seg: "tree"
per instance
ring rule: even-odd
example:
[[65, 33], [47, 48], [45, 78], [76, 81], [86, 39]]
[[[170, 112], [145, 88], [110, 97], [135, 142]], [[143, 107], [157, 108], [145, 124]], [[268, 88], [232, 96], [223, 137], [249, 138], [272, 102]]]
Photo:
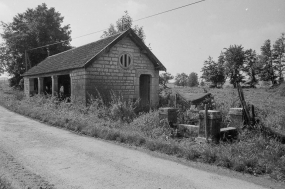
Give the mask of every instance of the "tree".
[[138, 36], [144, 43], [145, 37], [146, 37], [142, 26], [140, 27], [137, 25], [136, 25], [133, 27], [132, 28], [133, 23], [132, 23], [133, 21], [131, 17], [129, 16], [128, 11], [125, 11], [125, 15], [124, 15], [116, 21], [116, 29], [115, 26], [112, 24], [110, 24], [109, 28], [105, 31], [104, 31], [102, 36], [100, 37], [103, 38], [116, 34], [120, 32], [122, 32], [129, 29], [131, 27]]
[[187, 74], [183, 73], [179, 74], [177, 74], [175, 78], [175, 85], [180, 86], [184, 86], [182, 87], [187, 86], [188, 76]]
[[[25, 58], [25, 51], [27, 51], [29, 62], [29, 67], [33, 67], [47, 57], [48, 53], [52, 55], [66, 50], [71, 48], [70, 43], [69, 45], [71, 31], [69, 25], [62, 26], [64, 17], [53, 8], [48, 8], [46, 4], [38, 5], [35, 9], [27, 9], [24, 13], [20, 13], [13, 17], [13, 23], [7, 23], [1, 22], [3, 29], [1, 36], [4, 40], [4, 52], [1, 49], [0, 62], [4, 63], [6, 70], [12, 77], [10, 83], [12, 86], [18, 84], [21, 78], [21, 75], [26, 71]], [[33, 48], [62, 41], [66, 41], [66, 42], [53, 45], [46, 48], [40, 48], [28, 51]]]
[[226, 72], [227, 75], [230, 79], [230, 83], [233, 84], [234, 88], [236, 88], [236, 83], [241, 82], [242, 82], [244, 77], [242, 76], [241, 72], [245, 58], [245, 56], [243, 48], [240, 44], [240, 46], [234, 45], [233, 47], [232, 44], [229, 48], [228, 47], [224, 53], [224, 56]]
[[257, 77], [257, 72], [259, 72], [260, 68], [257, 59], [257, 55], [255, 51], [251, 49], [245, 51], [245, 59], [243, 67], [243, 71], [250, 77], [248, 84], [252, 87], [254, 87], [258, 80], [257, 81], [256, 75]]
[[259, 75], [260, 75], [261, 80], [267, 81], [271, 81], [273, 85], [274, 83], [275, 85], [277, 76], [275, 74], [275, 69], [273, 63], [273, 58], [272, 53], [271, 42], [269, 39], [265, 41], [263, 46], [261, 46], [261, 53], [260, 60], [259, 60], [262, 65], [262, 70]]
[[282, 33], [280, 38], [278, 38], [273, 46], [273, 60], [274, 58], [273, 62], [275, 66], [276, 70], [278, 74], [279, 80], [279, 82], [283, 82], [284, 80], [283, 72], [285, 71], [285, 33]]
[[219, 56], [218, 63], [215, 62], [212, 57], [209, 56], [208, 60], [205, 61], [202, 70], [202, 78], [206, 80], [208, 82], [212, 82], [212, 83], [216, 88], [218, 84], [223, 85], [226, 79], [224, 71], [224, 57], [222, 54]]
[[174, 78], [170, 73], [165, 72], [165, 73], [160, 74], [159, 77], [159, 84], [160, 84], [165, 88], [167, 88], [166, 84], [170, 81], [168, 80], [170, 80]]
[[5, 67], [5, 62], [7, 62], [6, 58], [7, 57], [3, 55], [6, 53], [6, 49], [4, 45], [5, 44], [0, 44], [0, 76], [4, 73], [5, 69], [6, 65]]
[[198, 78], [198, 74], [194, 72], [192, 72], [191, 74], [190, 72], [188, 79], [188, 83], [187, 83], [189, 87], [194, 87], [199, 85]]

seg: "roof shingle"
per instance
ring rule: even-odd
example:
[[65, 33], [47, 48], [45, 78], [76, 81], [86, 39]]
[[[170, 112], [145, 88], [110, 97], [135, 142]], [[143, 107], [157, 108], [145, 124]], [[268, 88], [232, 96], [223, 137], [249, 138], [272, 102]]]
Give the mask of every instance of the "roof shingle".
[[53, 55], [48, 57], [37, 65], [33, 67], [22, 75], [25, 76], [29, 76], [55, 72], [73, 69], [81, 68], [87, 65], [91, 60], [97, 56], [100, 56], [100, 53], [106, 48], [113, 45], [119, 40], [125, 36], [130, 34], [130, 36], [141, 48], [146, 50], [148, 56], [152, 61], [156, 69], [163, 70], [165, 71], [166, 69], [162, 64], [141, 40], [133, 31], [132, 29], [128, 29], [128, 30], [94, 42], [75, 48]]
[[84, 66], [87, 62], [99, 53], [106, 47], [114, 40], [119, 37], [122, 33], [118, 33], [118, 34], [99, 40], [85, 45], [62, 52], [48, 57], [37, 65], [33, 67], [25, 73], [23, 74], [24, 76], [41, 74], [43, 73], [47, 73], [66, 70], [71, 69], [80, 68]]

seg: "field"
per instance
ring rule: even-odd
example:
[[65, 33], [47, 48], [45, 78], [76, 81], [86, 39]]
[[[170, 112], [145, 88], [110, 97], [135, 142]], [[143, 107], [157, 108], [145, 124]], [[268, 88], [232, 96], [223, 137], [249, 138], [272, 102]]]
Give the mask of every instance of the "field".
[[[283, 85], [278, 88], [274, 89], [243, 89], [245, 97], [246, 102], [250, 105], [254, 105], [257, 115], [261, 122], [263, 124], [267, 127], [269, 127], [285, 133], [285, 85]], [[237, 90], [229, 87], [224, 89], [213, 89], [207, 88], [207, 92], [211, 93], [214, 97], [215, 103], [215, 109], [221, 111], [225, 118], [230, 108], [235, 107], [240, 107], [240, 102], [238, 96]], [[201, 88], [195, 87], [191, 88], [187, 87], [185, 88], [174, 88], [180, 92], [191, 93], [202, 93], [205, 91]]]
[[[103, 104], [101, 99], [93, 99], [87, 107], [81, 105], [64, 102], [60, 102], [54, 97], [36, 96], [32, 98], [25, 98], [23, 92], [9, 88], [7, 85], [2, 84], [0, 87], [0, 104], [5, 107], [11, 110], [58, 127], [62, 127], [79, 133], [120, 143], [124, 143], [175, 156], [189, 160], [212, 164], [245, 173], [268, 176], [281, 182], [285, 182], [285, 145], [280, 143], [274, 138], [264, 136], [259, 130], [250, 131], [246, 130], [240, 134], [239, 140], [231, 143], [223, 142], [217, 145], [213, 144], [196, 144], [193, 137], [180, 139], [170, 137], [171, 130], [166, 122], [160, 122], [157, 109], [146, 113], [135, 114], [134, 109], [134, 104], [123, 102], [119, 96], [113, 95], [113, 102], [108, 106]], [[275, 129], [280, 132], [284, 132], [285, 116], [285, 109], [284, 96], [280, 93], [280, 89], [269, 90], [261, 89], [245, 89], [245, 99], [256, 106], [257, 111], [257, 115], [260, 119], [262, 124]], [[236, 90], [229, 88], [224, 89], [207, 89], [214, 95], [215, 101], [215, 107], [222, 112], [225, 119], [228, 111], [230, 107], [238, 106], [238, 103]], [[185, 92], [203, 92], [202, 88], [180, 88]]]

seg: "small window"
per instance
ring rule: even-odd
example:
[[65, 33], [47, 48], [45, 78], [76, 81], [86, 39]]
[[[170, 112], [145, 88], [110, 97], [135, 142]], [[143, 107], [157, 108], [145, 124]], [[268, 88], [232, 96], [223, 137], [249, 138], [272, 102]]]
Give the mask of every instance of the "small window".
[[130, 66], [131, 62], [131, 60], [132, 60], [130, 55], [128, 54], [122, 54], [120, 57], [120, 63], [123, 68], [128, 68]]

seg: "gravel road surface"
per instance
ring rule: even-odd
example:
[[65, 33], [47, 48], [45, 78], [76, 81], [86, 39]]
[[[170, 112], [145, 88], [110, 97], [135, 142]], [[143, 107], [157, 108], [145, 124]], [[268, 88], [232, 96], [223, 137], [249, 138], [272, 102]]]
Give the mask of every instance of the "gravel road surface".
[[[112, 143], [84, 136], [81, 136], [65, 130], [50, 126], [44, 124], [9, 111], [0, 106], [0, 174], [13, 181], [13, 186], [20, 188], [81, 188], [143, 188], [164, 189], [168, 188], [209, 189], [253, 189], [272, 188], [254, 184], [245, 179], [238, 179], [231, 176], [221, 172], [217, 170], [219, 174], [185, 165], [176, 161], [168, 160], [172, 157], [159, 158], [146, 150], [137, 150]], [[267, 186], [271, 186], [267, 181]]]

